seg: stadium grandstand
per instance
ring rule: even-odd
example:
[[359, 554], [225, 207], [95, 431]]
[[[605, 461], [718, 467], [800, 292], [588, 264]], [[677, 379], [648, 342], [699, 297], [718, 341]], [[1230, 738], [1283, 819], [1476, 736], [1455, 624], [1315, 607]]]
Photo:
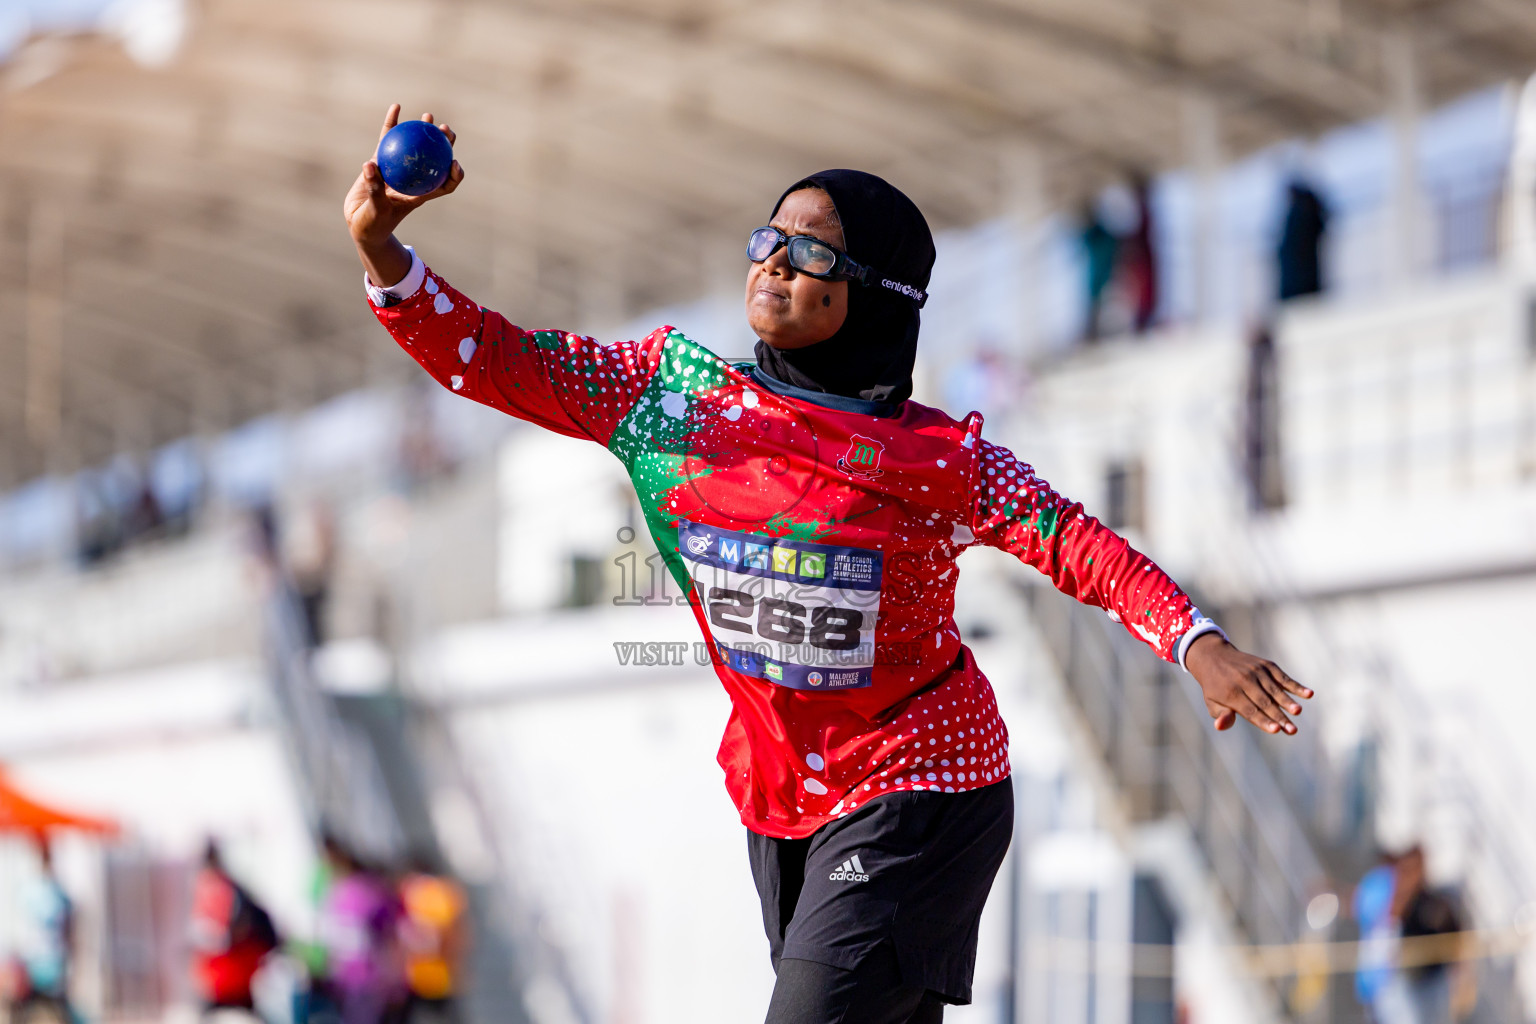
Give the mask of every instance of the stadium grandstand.
[[[438, 883], [470, 938], [409, 962], [445, 971], [437, 993], [473, 1024], [673, 1024], [761, 1019], [774, 984], [737, 820], [713, 761], [730, 705], [615, 459], [469, 402], [432, 383], [371, 316], [340, 206], [392, 101], [452, 124], [465, 183], [409, 220], [400, 236], [459, 290], [521, 324], [630, 340], [668, 323], [726, 357], [750, 360], [755, 339], [741, 312], [744, 241], [786, 185], [821, 167], [862, 167], [900, 186], [932, 224], [937, 252], [915, 375], [917, 401], [986, 418], [986, 433], [1164, 566], [1233, 637], [1317, 689], [1294, 738], [1214, 729], [1193, 679], [999, 551], [968, 556], [954, 616], [993, 685], [1010, 732], [1017, 828], [981, 922], [972, 1005], [946, 1007], [946, 1021], [1024, 1024], [1383, 1024], [1536, 1021], [1536, 758], [1520, 724], [1536, 715], [1520, 644], [1536, 608], [1536, 86], [1536, 8], [1523, 0], [843, 0], [70, 0], [24, 0], [0, 14], [0, 443], [0, 953], [19, 979], [38, 945], [37, 880], [51, 879], [73, 909], [66, 1002], [87, 1020], [187, 1021], [207, 999], [187, 947], [209, 872], [222, 863], [276, 933], [250, 997], [268, 1022], [320, 1021], [338, 948], [324, 893], [349, 873]], [[19, 1018], [56, 1008], [7, 979], [0, 996]]]

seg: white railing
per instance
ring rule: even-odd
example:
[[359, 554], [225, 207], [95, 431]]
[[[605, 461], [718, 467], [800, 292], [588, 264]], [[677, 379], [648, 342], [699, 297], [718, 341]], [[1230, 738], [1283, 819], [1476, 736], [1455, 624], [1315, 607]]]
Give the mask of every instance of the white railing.
[[1039, 584], [1023, 587], [1032, 614], [1086, 720], [1134, 820], [1152, 820], [1173, 812], [1188, 821], [1249, 940], [1258, 943], [1287, 943], [1301, 939], [1305, 905], [1328, 879], [1304, 826], [1294, 817], [1270, 766], [1258, 749], [1257, 734], [1244, 730], [1218, 735], [1212, 728], [1197, 689], [1096, 610], [1078, 607]]
[[255, 654], [260, 646], [255, 624], [259, 608], [237, 530], [215, 528], [183, 540], [163, 542], [137, 551], [106, 568], [84, 573], [60, 567], [0, 581], [0, 688], [15, 688], [205, 657]]
[[1521, 285], [1499, 274], [1484, 274], [1357, 310], [1326, 305], [1299, 306], [1281, 318], [1278, 334], [1283, 455], [1289, 502], [1297, 510], [1359, 502], [1443, 501], [1452, 496], [1527, 486], [1536, 476], [1536, 372], [1529, 322], [1531, 297]]

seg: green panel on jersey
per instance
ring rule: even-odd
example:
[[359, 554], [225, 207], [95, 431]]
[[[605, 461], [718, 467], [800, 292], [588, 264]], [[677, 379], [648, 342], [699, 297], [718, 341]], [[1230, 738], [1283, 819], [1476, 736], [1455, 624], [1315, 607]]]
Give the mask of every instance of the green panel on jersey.
[[656, 374], [610, 437], [608, 448], [626, 465], [649, 529], [676, 582], [686, 591], [692, 580], [677, 554], [677, 536], [672, 520], [662, 510], [669, 494], [681, 484], [707, 473], [688, 474], [684, 469], [691, 428], [688, 413], [692, 396], [726, 385], [725, 362], [675, 330], [668, 335]]

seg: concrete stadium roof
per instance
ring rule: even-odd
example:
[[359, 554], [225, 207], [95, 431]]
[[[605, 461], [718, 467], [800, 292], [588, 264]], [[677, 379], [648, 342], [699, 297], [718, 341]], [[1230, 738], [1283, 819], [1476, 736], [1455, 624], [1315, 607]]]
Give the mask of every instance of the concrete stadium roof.
[[341, 196], [372, 147], [384, 107], [398, 99], [411, 117], [429, 109], [455, 126], [468, 181], [455, 197], [416, 215], [403, 232], [433, 264], [480, 301], [530, 325], [593, 329], [741, 275], [740, 244], [785, 184], [811, 169], [852, 164], [886, 175], [915, 198], [937, 228], [965, 224], [1032, 201], [1068, 202], [1133, 169], [1156, 170], [1190, 163], [1192, 124], [1204, 115], [1228, 156], [1386, 112], [1394, 81], [1427, 104], [1536, 69], [1536, 6], [1525, 0], [838, 0], [200, 0], [179, 54], [164, 68], [139, 67], [115, 43], [91, 35], [35, 39], [0, 68], [0, 271], [11, 285], [0, 290], [0, 486], [314, 401], [366, 382], [399, 379], [410, 368], [371, 322], [340, 213]]

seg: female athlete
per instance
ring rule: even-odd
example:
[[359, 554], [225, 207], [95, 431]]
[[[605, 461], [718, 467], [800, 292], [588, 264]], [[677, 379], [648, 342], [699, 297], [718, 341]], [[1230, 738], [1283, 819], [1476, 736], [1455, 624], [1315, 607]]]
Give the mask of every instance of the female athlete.
[[1307, 690], [1270, 662], [1238, 650], [1156, 565], [982, 434], [979, 414], [957, 419], [911, 400], [911, 375], [934, 250], [927, 222], [908, 197], [878, 177], [853, 170], [827, 170], [791, 183], [747, 241], [746, 315], [758, 340], [755, 363], [732, 364], [669, 326], [636, 341], [605, 345], [564, 331], [520, 328], [456, 291], [395, 238], [394, 231], [417, 206], [455, 192], [465, 178], [457, 162], [443, 188], [423, 198], [395, 193], [369, 160], [344, 201], [374, 312], [396, 341], [440, 383], [464, 396], [557, 432], [605, 445], [628, 471], [652, 536], [693, 609], [733, 708], [717, 758], [742, 821], [777, 978], [767, 1017], [770, 1024], [939, 1022], [944, 1004], [969, 1002], [980, 911], [1013, 832], [1007, 737], [990, 685], [961, 639], [952, 614], [958, 556], [976, 544], [1002, 548], [1049, 576], [1058, 590], [1109, 612], [1158, 654], [1194, 674], [1218, 730], [1243, 717], [1269, 733], [1291, 733]]

